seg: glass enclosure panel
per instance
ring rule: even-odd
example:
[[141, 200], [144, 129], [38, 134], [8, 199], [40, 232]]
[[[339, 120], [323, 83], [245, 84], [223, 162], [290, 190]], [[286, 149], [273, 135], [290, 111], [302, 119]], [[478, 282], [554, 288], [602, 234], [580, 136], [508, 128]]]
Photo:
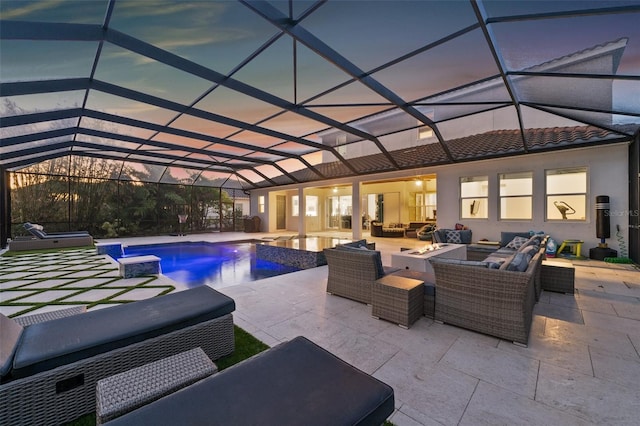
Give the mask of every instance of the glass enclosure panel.
[[[495, 110], [479, 113], [472, 116], [450, 120], [444, 122], [438, 123], [438, 127], [444, 139], [449, 140], [461, 138], [468, 136], [489, 132], [496, 130], [519, 129], [517, 112], [514, 107], [508, 107]], [[487, 150], [487, 147], [481, 146], [470, 147], [471, 152]], [[519, 140], [521, 136], [516, 136]], [[519, 145], [523, 146], [521, 142]]]
[[0, 51], [0, 62], [2, 66], [1, 82], [31, 81], [83, 77], [89, 77], [98, 46], [98, 42], [19, 40], [11, 40], [3, 39]]
[[[300, 24], [304, 27], [364, 71], [368, 71], [392, 60], [477, 22], [470, 4], [459, 2], [366, 2], [366, 8], [361, 2], [349, 1], [338, 1], [325, 3]], [[371, 45], [376, 46], [375, 54], [371, 54]]]
[[10, 96], [2, 96], [0, 99], [0, 116], [4, 117], [9, 116], [20, 115], [28, 113], [62, 110], [81, 107], [85, 91], [63, 91], [65, 92], [45, 93], [28, 95]]
[[46, 121], [17, 126], [5, 127], [0, 128], [0, 137], [4, 139], [17, 136], [32, 134], [59, 129], [71, 128], [76, 126], [78, 122], [78, 118], [69, 118], [69, 119]]
[[113, 95], [96, 90], [90, 90], [87, 100], [87, 109], [108, 113], [120, 116], [149, 122], [157, 124], [165, 124], [179, 113], [174, 111], [158, 107], [154, 105], [137, 101], [122, 97]]
[[63, 157], [47, 160], [22, 168], [20, 172], [27, 173], [33, 173], [53, 175], [58, 175], [67, 176], [69, 173], [69, 163], [70, 159], [69, 156], [63, 156]]
[[239, 3], [227, 1], [206, 1], [184, 2], [169, 1], [139, 2], [116, 2], [111, 23], [114, 28], [132, 35], [161, 48], [222, 73], [228, 73], [259, 47], [276, 32], [275, 28], [265, 20]]
[[146, 182], [157, 182], [165, 171], [166, 167], [152, 164], [145, 164], [130, 162], [125, 162], [123, 166], [123, 173], [119, 179]]
[[290, 37], [281, 37], [269, 46], [236, 72], [232, 77], [238, 80], [258, 89], [290, 102], [294, 102], [295, 98], [293, 61], [291, 59], [293, 56], [293, 44]]
[[[496, 63], [480, 30], [478, 29], [463, 35], [374, 74], [373, 77], [407, 101], [416, 100], [499, 74]], [[425, 73], [417, 73], [415, 69], [424, 69]], [[469, 63], [473, 63], [473, 67], [468, 67]], [[432, 64], [439, 64], [435, 68]]]
[[80, 127], [118, 134], [126, 136], [131, 136], [144, 139], [150, 138], [155, 132], [147, 129], [101, 120], [88, 117], [83, 117], [80, 123]]
[[[591, 74], [613, 74], [638, 75], [640, 66], [637, 61], [640, 50], [640, 46], [627, 41], [636, 40], [640, 37], [640, 13], [626, 13], [624, 14], [608, 14], [547, 19], [535, 19], [528, 21], [519, 21], [491, 24], [491, 26], [501, 51], [508, 71], [525, 70], [555, 72], [577, 72]], [[594, 47], [606, 46], [612, 49], [619, 46], [624, 50], [624, 54], [620, 57], [617, 69], [612, 62], [603, 60], [591, 53]], [[580, 65], [573, 62], [572, 68], [568, 68], [563, 64], [572, 56], [580, 56]], [[613, 2], [584, 2], [596, 8], [613, 6]], [[577, 9], [582, 2], [557, 2], [564, 5], [570, 4]], [[575, 34], [580, 37], [567, 37], [568, 27]], [[549, 5], [553, 2], [543, 2], [535, 7]], [[526, 2], [507, 2], [512, 4]]]
[[253, 124], [282, 111], [279, 107], [257, 100], [239, 92], [235, 91], [219, 86], [195, 105], [194, 107], [207, 111], [225, 116], [248, 123]]
[[102, 52], [100, 61], [96, 70], [95, 78], [100, 80], [154, 96], [188, 105], [212, 85], [212, 82], [200, 78], [149, 58], [107, 43], [105, 43]]
[[215, 137], [222, 138], [226, 137], [240, 130], [239, 128], [209, 120], [186, 114], [183, 114], [171, 123], [170, 127], [177, 128]]
[[[66, 176], [47, 175], [30, 173], [11, 173], [11, 215], [13, 222], [22, 224], [27, 221], [40, 224], [51, 230], [58, 229], [63, 224], [68, 223], [69, 217], [68, 200], [69, 202], [68, 182]], [[54, 225], [53, 229], [48, 225]], [[21, 230], [21, 234], [25, 231]]]
[[107, 0], [94, 0], [90, 1], [68, 1], [58, 2], [36, 1], [6, 1], [0, 2], [0, 14], [3, 19], [12, 20], [22, 20], [40, 22], [58, 22], [88, 24], [102, 24], [108, 3]]

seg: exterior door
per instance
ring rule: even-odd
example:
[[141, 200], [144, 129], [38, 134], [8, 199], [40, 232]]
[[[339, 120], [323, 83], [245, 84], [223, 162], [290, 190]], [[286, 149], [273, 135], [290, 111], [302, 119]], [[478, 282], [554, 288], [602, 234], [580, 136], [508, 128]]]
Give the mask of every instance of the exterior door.
[[276, 230], [282, 230], [286, 229], [286, 196], [282, 195], [276, 195]]

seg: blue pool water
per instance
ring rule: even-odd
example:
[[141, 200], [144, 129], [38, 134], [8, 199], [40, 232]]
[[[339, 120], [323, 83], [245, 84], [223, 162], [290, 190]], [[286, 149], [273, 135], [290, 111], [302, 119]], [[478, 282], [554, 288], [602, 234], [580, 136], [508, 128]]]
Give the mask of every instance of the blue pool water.
[[193, 287], [205, 284], [215, 288], [219, 288], [297, 271], [297, 268], [259, 259], [255, 255], [255, 244], [249, 242], [217, 244], [203, 243], [178, 243], [124, 247], [124, 256], [155, 255], [161, 259], [161, 269], [162, 273], [177, 282]]

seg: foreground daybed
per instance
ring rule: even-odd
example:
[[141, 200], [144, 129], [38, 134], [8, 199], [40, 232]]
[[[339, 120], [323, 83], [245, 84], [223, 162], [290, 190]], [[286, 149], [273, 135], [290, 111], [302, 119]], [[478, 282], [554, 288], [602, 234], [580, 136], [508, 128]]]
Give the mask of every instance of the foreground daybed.
[[180, 352], [199, 347], [213, 360], [232, 353], [234, 349], [233, 312], [236, 306], [232, 299], [206, 286], [202, 286], [176, 293], [25, 326], [14, 320], [0, 314], [1, 343], [0, 360], [0, 425], [61, 424], [95, 410], [95, 387], [98, 380]]
[[544, 249], [544, 236], [534, 236], [527, 239], [516, 248], [508, 248], [500, 253], [494, 253], [481, 262], [436, 258], [430, 259], [435, 275], [436, 289], [435, 320], [469, 329], [518, 343], [527, 346], [540, 272]]
[[390, 386], [348, 364], [304, 337], [299, 337], [276, 346], [236, 365], [104, 424], [111, 426], [130, 425], [302, 425], [308, 426], [345, 425], [380, 425], [394, 412], [394, 391]]

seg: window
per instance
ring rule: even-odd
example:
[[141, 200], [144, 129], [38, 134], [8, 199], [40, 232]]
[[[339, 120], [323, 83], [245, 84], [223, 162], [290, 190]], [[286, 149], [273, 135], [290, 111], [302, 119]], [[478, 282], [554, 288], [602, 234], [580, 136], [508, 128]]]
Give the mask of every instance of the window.
[[299, 200], [298, 196], [292, 196], [291, 200], [292, 202], [292, 216], [295, 217], [299, 216]]
[[305, 214], [306, 216], [317, 217], [318, 215], [318, 197], [316, 196], [307, 195], [305, 198], [306, 205], [305, 206]]
[[433, 137], [433, 132], [432, 128], [427, 126], [423, 126], [418, 129], [418, 138], [419, 140]]
[[461, 207], [460, 218], [465, 219], [488, 219], [488, 176], [476, 176], [474, 177], [462, 177], [460, 181], [460, 189]]
[[581, 168], [546, 170], [546, 220], [567, 220], [586, 221], [587, 197], [587, 168]]
[[260, 213], [264, 213], [265, 211], [265, 196], [259, 196], [258, 199], [258, 212]]
[[521, 219], [528, 220], [532, 219], [532, 206], [533, 178], [531, 172], [523, 172], [519, 173], [499, 174], [500, 198], [500, 219], [506, 220], [517, 219]]

